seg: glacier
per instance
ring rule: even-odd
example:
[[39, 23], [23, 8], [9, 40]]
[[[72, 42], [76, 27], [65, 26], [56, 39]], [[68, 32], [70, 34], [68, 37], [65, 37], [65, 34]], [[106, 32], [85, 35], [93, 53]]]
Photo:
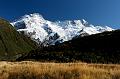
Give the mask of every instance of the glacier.
[[95, 34], [104, 32], [105, 31], [110, 31], [115, 30], [107, 26], [95, 26], [91, 24], [90, 24], [86, 21], [84, 19], [80, 20], [73, 20], [57, 21], [53, 22], [48, 20], [45, 20], [42, 15], [41, 15], [38, 13], [32, 13], [34, 14], [26, 15], [25, 15], [19, 19], [13, 22], [11, 22], [11, 26], [12, 24], [17, 30], [18, 31], [21, 33], [25, 34], [26, 35], [36, 42], [40, 45], [46, 46], [53, 45], [54, 45], [65, 42], [66, 41], [72, 40], [74, 37], [79, 36], [83, 37], [83, 36]]

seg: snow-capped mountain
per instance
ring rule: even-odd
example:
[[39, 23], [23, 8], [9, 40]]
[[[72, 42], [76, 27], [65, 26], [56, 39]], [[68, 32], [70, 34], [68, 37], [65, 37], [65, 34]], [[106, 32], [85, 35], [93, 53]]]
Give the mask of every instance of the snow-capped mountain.
[[54, 22], [46, 20], [39, 14], [37, 13], [33, 13], [35, 14], [26, 15], [24, 16], [20, 19], [11, 23], [18, 31], [24, 33], [24, 34], [29, 36], [33, 40], [40, 44], [45, 46], [50, 45], [54, 45], [58, 43], [62, 43], [62, 42], [70, 40], [75, 37], [79, 35], [83, 36], [88, 35], [99, 33], [106, 31], [110, 31], [115, 30], [107, 26], [104, 27], [100, 26], [95, 26], [91, 24], [87, 24], [89, 23], [83, 19], [84, 20], [77, 20], [69, 21], [71, 20], [62, 21], [58, 21]]

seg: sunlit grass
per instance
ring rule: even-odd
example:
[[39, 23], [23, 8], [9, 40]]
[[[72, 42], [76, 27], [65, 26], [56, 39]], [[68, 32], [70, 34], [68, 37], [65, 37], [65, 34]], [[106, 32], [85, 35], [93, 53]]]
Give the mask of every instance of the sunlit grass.
[[95, 64], [79, 63], [47, 63], [35, 62], [29, 61], [25, 61], [23, 62], [0, 62], [0, 79], [120, 79], [120, 65], [106, 64]]

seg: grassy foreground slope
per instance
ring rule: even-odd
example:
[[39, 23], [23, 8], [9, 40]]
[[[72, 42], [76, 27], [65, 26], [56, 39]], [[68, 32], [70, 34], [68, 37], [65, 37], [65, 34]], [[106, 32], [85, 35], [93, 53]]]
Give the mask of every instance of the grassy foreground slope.
[[19, 57], [20, 57], [22, 53], [27, 53], [35, 48], [35, 43], [30, 40], [29, 38], [22, 35], [18, 33], [14, 27], [7, 21], [3, 19], [0, 19], [0, 60], [14, 60]]
[[114, 64], [115, 65], [111, 64], [95, 64], [79, 63], [48, 63], [32, 62], [28, 61], [30, 62], [23, 61], [25, 62], [0, 62], [0, 79], [120, 79], [120, 65]]

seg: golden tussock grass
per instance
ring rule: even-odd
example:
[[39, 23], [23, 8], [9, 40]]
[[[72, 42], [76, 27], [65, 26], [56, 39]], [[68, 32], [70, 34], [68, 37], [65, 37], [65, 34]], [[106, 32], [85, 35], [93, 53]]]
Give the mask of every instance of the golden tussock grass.
[[0, 64], [0, 79], [120, 79], [120, 65], [114, 64], [116, 65], [110, 64], [95, 64], [79, 63], [48, 63], [34, 62], [30, 61], [18, 62], [9, 62], [1, 61]]

